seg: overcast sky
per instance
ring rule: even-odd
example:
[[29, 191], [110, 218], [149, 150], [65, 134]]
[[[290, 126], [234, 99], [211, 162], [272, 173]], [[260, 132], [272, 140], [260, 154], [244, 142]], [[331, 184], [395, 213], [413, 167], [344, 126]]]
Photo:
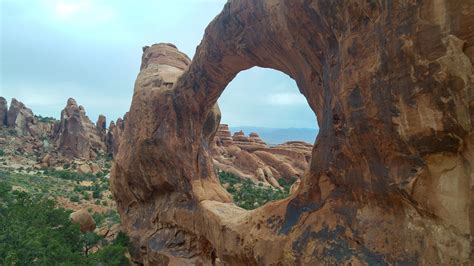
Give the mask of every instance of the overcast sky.
[[[69, 97], [75, 98], [79, 104], [84, 106], [89, 117], [95, 122], [99, 114], [104, 114], [110, 120], [121, 116], [129, 109], [135, 79], [138, 74], [143, 46], [159, 42], [171, 42], [192, 58], [207, 25], [220, 11], [226, 0], [159, 0], [137, 1], [99, 0], [0, 0], [0, 42], [0, 96], [4, 96], [10, 102], [12, 96], [23, 102], [37, 114], [58, 118]], [[228, 87], [219, 100], [223, 118], [222, 122], [237, 126], [285, 127], [317, 127], [315, 118], [305, 99], [299, 92], [294, 81], [282, 73], [273, 70], [254, 68], [239, 74]]]

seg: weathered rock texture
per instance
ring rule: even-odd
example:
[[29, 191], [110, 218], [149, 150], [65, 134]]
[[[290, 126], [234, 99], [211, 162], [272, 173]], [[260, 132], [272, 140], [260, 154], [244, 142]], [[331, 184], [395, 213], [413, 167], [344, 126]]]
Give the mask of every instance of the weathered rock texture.
[[55, 137], [57, 140], [58, 150], [64, 155], [70, 157], [89, 159], [94, 159], [99, 151], [105, 151], [105, 145], [97, 128], [89, 119], [86, 115], [83, 107], [78, 105], [74, 99], [70, 98], [67, 102], [65, 109], [61, 113], [61, 119], [55, 130]]
[[31, 133], [31, 129], [32, 125], [37, 124], [37, 121], [34, 116], [32, 110], [28, 108], [21, 102], [13, 98], [11, 102], [7, 117], [7, 122], [8, 126], [16, 131], [18, 135], [25, 135]]
[[239, 176], [270, 184], [276, 187], [279, 187], [277, 180], [281, 178], [302, 177], [308, 169], [309, 163], [311, 157], [312, 145], [301, 142], [290, 142], [273, 147], [270, 147], [254, 132], [247, 136], [241, 131], [234, 133], [232, 138], [227, 125], [219, 125], [215, 138], [215, 145], [211, 147], [211, 154], [213, 158], [215, 166], [222, 171], [230, 172]]
[[98, 119], [96, 123], [96, 126], [99, 132], [103, 135], [105, 135], [107, 128], [106, 121], [106, 117], [103, 115], [99, 115]]
[[[305, 265], [354, 263], [359, 264], [470, 264], [474, 217], [473, 131], [474, 113], [472, 64], [474, 60], [474, 1], [401, 1], [331, 1], [241, 0], [228, 2], [221, 13], [210, 24], [192, 62], [170, 45], [154, 45], [144, 50], [142, 67], [136, 83], [133, 100], [123, 138], [113, 171], [111, 183], [123, 223], [133, 242], [132, 258], [145, 264], [220, 263], [231, 265]], [[209, 148], [219, 123], [216, 101], [228, 83], [241, 71], [254, 66], [273, 68], [291, 76], [317, 116], [320, 130], [312, 155], [311, 167], [292, 196], [288, 199], [268, 204], [253, 211], [245, 211], [233, 204], [229, 195], [220, 185], [213, 169]]]
[[8, 119], [7, 121], [8, 113], [8, 105], [7, 101], [4, 97], [0, 97], [0, 128], [8, 126]]
[[[122, 137], [125, 125], [125, 120], [121, 119], [123, 118], [118, 118], [116, 123], [112, 120], [110, 124], [105, 139], [105, 144], [107, 152], [109, 156], [115, 157], [118, 151], [119, 146], [121, 137]], [[127, 118], [125, 114], [124, 119]]]

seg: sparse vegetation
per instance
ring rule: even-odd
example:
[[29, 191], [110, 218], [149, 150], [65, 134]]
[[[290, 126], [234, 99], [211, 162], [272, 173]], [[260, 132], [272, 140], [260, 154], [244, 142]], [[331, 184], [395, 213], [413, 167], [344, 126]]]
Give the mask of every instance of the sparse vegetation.
[[289, 189], [296, 179], [297, 178], [292, 178], [287, 181], [283, 180], [280, 184], [284, 189], [276, 189], [272, 187], [266, 187], [262, 185], [258, 185], [247, 179], [243, 179], [233, 174], [225, 172], [219, 172], [219, 178], [221, 183], [227, 185], [227, 190], [233, 197], [235, 204], [245, 209], [250, 210], [261, 206], [270, 201], [282, 199], [289, 196]]
[[13, 190], [11, 185], [4, 181], [0, 181], [0, 265], [107, 265], [129, 265], [128, 261], [124, 255], [128, 246], [128, 237], [123, 234], [118, 234], [114, 241], [109, 242], [94, 233], [82, 233], [77, 225], [72, 223], [69, 219], [70, 211], [57, 207], [53, 201], [42, 197], [38, 195], [34, 196], [24, 192]]
[[89, 173], [80, 173], [72, 171], [66, 170], [55, 170], [54, 168], [44, 169], [44, 175], [46, 175], [58, 178], [69, 180], [74, 180], [81, 181], [92, 180], [96, 178], [97, 177], [93, 174]]
[[54, 123], [54, 122], [58, 121], [58, 120], [52, 117], [44, 117], [40, 115], [35, 115], [35, 119], [36, 118], [38, 122], [46, 123], [50, 123], [50, 122]]

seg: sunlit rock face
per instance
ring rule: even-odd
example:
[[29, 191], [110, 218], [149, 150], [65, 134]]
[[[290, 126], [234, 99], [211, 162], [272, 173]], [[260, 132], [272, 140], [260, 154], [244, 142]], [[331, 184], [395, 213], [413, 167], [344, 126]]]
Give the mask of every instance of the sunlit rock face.
[[[468, 264], [473, 256], [471, 238], [474, 226], [473, 122], [474, 112], [472, 64], [474, 60], [474, 3], [470, 1], [326, 1], [241, 0], [228, 2], [221, 13], [210, 24], [192, 62], [172, 45], [160, 44], [145, 48], [130, 110], [112, 174], [111, 183], [124, 226], [130, 235], [134, 247], [131, 253], [134, 260], [148, 265], [189, 263], [241, 265], [307, 265], [352, 263], [359, 264]], [[246, 211], [234, 205], [229, 195], [220, 185], [213, 168], [210, 151], [220, 118], [216, 101], [229, 82], [241, 71], [254, 66], [273, 68], [291, 76], [317, 116], [320, 129], [312, 154], [310, 168], [290, 198], [268, 204], [253, 211]]]

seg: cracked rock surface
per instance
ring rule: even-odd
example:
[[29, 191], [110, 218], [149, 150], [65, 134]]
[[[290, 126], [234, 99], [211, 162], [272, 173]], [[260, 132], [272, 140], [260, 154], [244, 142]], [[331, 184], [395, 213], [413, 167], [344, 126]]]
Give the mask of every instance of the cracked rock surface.
[[[192, 61], [171, 44], [157, 44], [144, 48], [141, 71], [137, 78], [132, 105], [126, 121], [111, 179], [111, 185], [124, 226], [132, 239], [132, 259], [145, 264], [308, 265], [353, 263], [358, 264], [469, 264], [474, 256], [471, 241], [474, 229], [474, 134], [473, 64], [474, 60], [474, 2], [469, 0], [401, 1], [234, 0], [227, 3], [221, 13], [210, 23]], [[230, 196], [220, 185], [213, 168], [210, 148], [219, 124], [220, 116], [216, 102], [228, 83], [241, 71], [254, 66], [273, 68], [291, 76], [317, 116], [320, 132], [313, 149], [310, 165], [297, 190], [290, 198], [267, 204], [253, 211], [246, 211], [234, 205]]]

